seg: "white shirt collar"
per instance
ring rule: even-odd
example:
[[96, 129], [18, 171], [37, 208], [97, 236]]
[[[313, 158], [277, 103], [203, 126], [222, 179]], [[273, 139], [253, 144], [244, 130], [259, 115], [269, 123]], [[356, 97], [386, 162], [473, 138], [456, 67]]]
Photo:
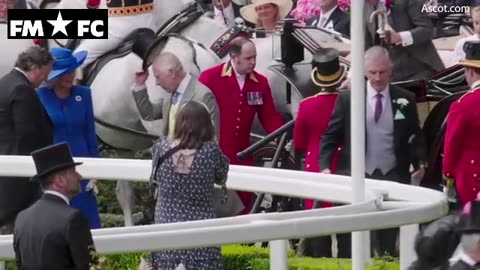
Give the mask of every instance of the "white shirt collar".
[[238, 73], [236, 70], [236, 69], [233, 63], [231, 63], [231, 65], [233, 69], [234, 73], [237, 78], [242, 78], [243, 80], [246, 76], [246, 74], [242, 74], [244, 75]]
[[472, 90], [480, 87], [480, 80], [478, 80], [473, 83], [471, 88]]
[[325, 17], [327, 21], [329, 19], [331, 15], [337, 7], [337, 5], [336, 5], [328, 11], [324, 13], [321, 14], [321, 17]]
[[69, 203], [69, 199], [64, 195], [56, 191], [48, 190], [44, 191], [45, 194], [49, 194], [57, 196], [61, 198], [65, 201], [67, 205], [71, 205]]
[[460, 258], [460, 260], [461, 260], [470, 266], [474, 266], [477, 262], [476, 262], [466, 254], [462, 254]]
[[[377, 92], [372, 86], [368, 80], [367, 82], [367, 95], [368, 99], [376, 99], [376, 95], [378, 94], [378, 90]], [[387, 84], [387, 87], [383, 90], [380, 92], [383, 96], [384, 97], [383, 100], [387, 100], [389, 97], [389, 87]]]
[[186, 75], [180, 84], [176, 91], [180, 95], [185, 93], [186, 89], [187, 88], [189, 83], [191, 79], [191, 75], [188, 73], [186, 73]]
[[19, 68], [18, 67], [14, 67], [14, 69], [18, 71], [24, 75], [27, 79], [30, 83], [31, 82], [29, 78], [25, 72]]

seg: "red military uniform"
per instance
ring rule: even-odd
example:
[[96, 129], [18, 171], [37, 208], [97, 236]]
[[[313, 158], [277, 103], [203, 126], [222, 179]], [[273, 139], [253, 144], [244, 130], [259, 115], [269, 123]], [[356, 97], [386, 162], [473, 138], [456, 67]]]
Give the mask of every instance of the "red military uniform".
[[[314, 96], [305, 99], [300, 103], [295, 123], [293, 137], [294, 145], [294, 149], [298, 151], [305, 151], [305, 171], [314, 172], [319, 172], [326, 168], [319, 168], [318, 160], [320, 140], [322, 135], [328, 126], [329, 121], [333, 110], [338, 93], [336, 92], [322, 92]], [[313, 206], [313, 200], [309, 199], [304, 199], [305, 209], [311, 209]], [[330, 170], [334, 172], [336, 168], [336, 161], [338, 157], [338, 151], [332, 162]], [[321, 207], [328, 207], [332, 205], [329, 203], [322, 203]]]
[[480, 191], [480, 89], [480, 80], [472, 85], [472, 90], [467, 93], [451, 105], [447, 118], [446, 131], [444, 144], [443, 175], [449, 178], [453, 177], [459, 201], [464, 205], [470, 201], [475, 199]]
[[[230, 61], [228, 62], [203, 71], [199, 77], [199, 81], [207, 86], [215, 96], [220, 112], [220, 136], [219, 141], [220, 147], [223, 152], [229, 159], [231, 165], [242, 165], [253, 166], [253, 159], [251, 156], [242, 161], [237, 160], [236, 154], [250, 146], [250, 134], [254, 119], [254, 117], [258, 112], [258, 117], [266, 132], [270, 133], [281, 127], [285, 123], [282, 117], [276, 110], [269, 85], [266, 77], [254, 71], [246, 76], [243, 89], [240, 89], [234, 70]], [[248, 192], [237, 192], [245, 206], [249, 206], [251, 194]], [[245, 214], [249, 207], [246, 207], [243, 212]]]

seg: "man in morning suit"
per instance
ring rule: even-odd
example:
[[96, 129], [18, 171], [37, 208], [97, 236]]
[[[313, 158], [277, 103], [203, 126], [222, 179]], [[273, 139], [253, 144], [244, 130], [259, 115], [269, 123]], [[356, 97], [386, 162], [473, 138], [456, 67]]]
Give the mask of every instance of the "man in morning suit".
[[[398, 81], [424, 79], [445, 68], [443, 63], [432, 41], [434, 29], [431, 19], [426, 12], [422, 12], [422, 7], [425, 1], [421, 0], [366, 0], [365, 5], [365, 17], [367, 21], [366, 42], [366, 48], [375, 45], [379, 45], [379, 38], [385, 36], [385, 34], [378, 35], [376, 32], [379, 28], [378, 19], [370, 23], [370, 15], [375, 10], [382, 10], [388, 14], [386, 21], [388, 25], [385, 32], [389, 32], [392, 45], [388, 47], [393, 64], [393, 72], [392, 81]], [[371, 39], [375, 36], [375, 40]]]
[[[53, 58], [47, 50], [36, 46], [32, 46], [18, 56], [14, 69], [0, 79], [0, 155], [29, 155], [31, 151], [51, 144], [53, 140], [53, 127], [42, 105], [35, 92], [35, 88], [39, 86], [47, 77], [52, 67]], [[5, 233], [11, 233], [14, 219], [19, 212], [32, 204], [37, 197], [40, 191], [38, 184], [29, 182], [27, 178], [13, 177], [1, 177], [0, 182], [0, 227], [6, 226]]]
[[470, 207], [469, 212], [464, 215], [464, 220], [457, 229], [457, 232], [461, 234], [461, 238], [460, 242], [463, 252], [458, 261], [453, 264], [448, 270], [471, 270], [480, 269], [480, 200], [472, 200]]
[[[412, 177], [419, 179], [423, 178], [426, 158], [424, 143], [420, 127], [414, 94], [390, 84], [390, 80], [393, 66], [387, 50], [378, 46], [374, 46], [366, 51], [364, 60], [367, 80], [366, 91], [366, 154], [365, 158], [366, 164], [366, 178], [393, 181], [403, 183], [409, 183], [411, 177], [409, 169], [411, 163], [415, 170]], [[326, 131], [322, 135], [320, 143], [319, 166], [324, 173], [330, 173], [329, 167], [339, 144], [343, 144], [337, 161], [336, 174], [350, 175], [350, 138], [351, 134], [350, 121], [350, 91], [343, 91], [338, 95], [334, 109]], [[396, 229], [388, 229], [372, 233], [373, 244], [380, 256], [386, 253], [394, 256], [396, 235]]]
[[163, 119], [164, 131], [164, 135], [171, 138], [173, 135], [176, 112], [183, 106], [181, 105], [193, 100], [203, 103], [208, 109], [218, 137], [219, 131], [219, 109], [215, 97], [209, 89], [190, 74], [184, 71], [183, 67], [179, 59], [173, 54], [169, 52], [163, 52], [152, 62], [152, 68], [157, 84], [165, 90], [166, 94], [158, 103], [151, 103], [148, 95], [147, 88], [145, 83], [149, 75], [148, 70], [135, 73], [134, 84], [132, 88], [132, 93], [139, 112], [142, 119], [149, 121]]
[[444, 143], [444, 151], [443, 164], [442, 168], [444, 177], [448, 185], [455, 187], [459, 201], [463, 205], [476, 198], [477, 194], [480, 190], [480, 110], [479, 106], [480, 100], [480, 41], [470, 41], [464, 44], [464, 48], [466, 55], [465, 60], [460, 60], [459, 64], [464, 67], [466, 80], [469, 85], [471, 90], [451, 105], [447, 116], [446, 129]]
[[15, 222], [14, 233], [14, 247], [17, 269], [28, 270], [88, 270], [93, 266], [98, 265], [98, 260], [90, 229], [88, 220], [79, 210], [69, 206], [69, 200], [80, 191], [80, 181], [82, 177], [76, 170], [75, 166], [81, 165], [83, 163], [74, 162], [67, 142], [64, 142], [45, 147], [31, 153], [37, 173], [31, 181], [38, 181], [44, 189], [44, 196], [28, 208], [20, 212]]
[[[285, 123], [282, 117], [276, 110], [267, 78], [254, 70], [256, 63], [256, 48], [254, 43], [250, 39], [243, 37], [239, 37], [232, 40], [230, 47], [230, 60], [227, 62], [203, 71], [199, 77], [199, 81], [206, 85], [212, 91], [216, 98], [219, 107], [220, 115], [220, 147], [222, 151], [230, 160], [230, 164], [252, 166], [254, 161], [251, 156], [242, 161], [238, 160], [236, 155], [250, 146], [250, 134], [254, 119], [257, 114], [260, 122], [268, 134], [281, 127]], [[240, 214], [248, 213], [251, 202], [251, 193], [247, 192], [237, 192], [246, 208]]]
[[338, 0], [320, 0], [318, 2], [321, 13], [307, 21], [307, 25], [330, 30], [333, 30], [344, 35], [349, 38], [350, 36], [350, 16], [345, 12], [341, 10], [338, 6]]

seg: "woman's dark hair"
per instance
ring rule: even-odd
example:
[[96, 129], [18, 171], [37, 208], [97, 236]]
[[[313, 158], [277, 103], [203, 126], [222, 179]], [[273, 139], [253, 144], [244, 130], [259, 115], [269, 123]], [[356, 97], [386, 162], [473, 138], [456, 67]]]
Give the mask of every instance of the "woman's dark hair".
[[213, 141], [215, 134], [214, 126], [210, 118], [209, 112], [206, 106], [202, 103], [195, 101], [191, 101], [182, 106], [176, 115], [174, 131], [174, 139], [180, 140], [179, 147], [181, 149], [195, 149], [200, 147], [204, 142]]

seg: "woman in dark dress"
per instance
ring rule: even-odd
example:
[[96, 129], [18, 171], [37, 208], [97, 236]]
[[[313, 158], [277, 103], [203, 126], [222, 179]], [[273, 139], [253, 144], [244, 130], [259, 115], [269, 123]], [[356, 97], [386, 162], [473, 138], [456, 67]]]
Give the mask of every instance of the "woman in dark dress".
[[[158, 196], [155, 214], [155, 224], [210, 219], [215, 218], [214, 197], [214, 183], [225, 187], [229, 165], [228, 159], [221, 151], [218, 145], [214, 140], [214, 128], [205, 104], [193, 101], [184, 105], [176, 115], [173, 140], [162, 138], [156, 141], [152, 149], [153, 159], [152, 158], [153, 174], [158, 184]], [[223, 262], [219, 247], [210, 247], [185, 250], [164, 251], [152, 253], [151, 260], [152, 268], [160, 270], [173, 270], [181, 265], [188, 270], [218, 270], [223, 269]], [[159, 159], [164, 160], [156, 169]]]

